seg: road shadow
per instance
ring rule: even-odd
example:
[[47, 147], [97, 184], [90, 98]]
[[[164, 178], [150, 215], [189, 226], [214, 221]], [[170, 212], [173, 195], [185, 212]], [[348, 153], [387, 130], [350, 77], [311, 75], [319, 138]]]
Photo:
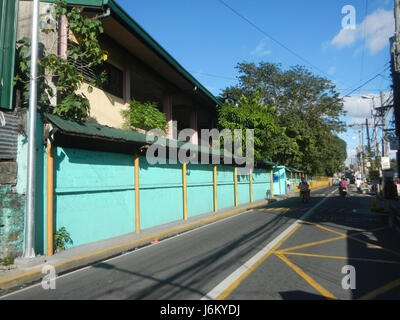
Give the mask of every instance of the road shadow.
[[[400, 235], [394, 230], [389, 228], [387, 215], [371, 210], [375, 200], [375, 195], [364, 195], [357, 193], [354, 186], [350, 186], [349, 194], [343, 199], [337, 192], [334, 196], [335, 202], [324, 210], [319, 210], [307, 220], [312, 223], [321, 225], [332, 229], [346, 236], [346, 254], [347, 260], [343, 260], [343, 266], [349, 265], [355, 268], [355, 288], [343, 289], [343, 295], [348, 295], [350, 290], [351, 299], [400, 299], [399, 285], [395, 286], [396, 281], [400, 280]], [[350, 275], [350, 273], [342, 273], [339, 279]], [[341, 282], [336, 285], [341, 289]]]

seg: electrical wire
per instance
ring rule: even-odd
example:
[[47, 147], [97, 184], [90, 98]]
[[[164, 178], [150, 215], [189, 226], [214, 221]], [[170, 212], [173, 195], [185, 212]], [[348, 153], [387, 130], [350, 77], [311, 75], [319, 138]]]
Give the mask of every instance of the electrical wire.
[[362, 51], [361, 62], [361, 68], [360, 77], [360, 81], [362, 81], [364, 64], [365, 49], [366, 43], [366, 32], [367, 24], [368, 6], [368, 0], [365, 0], [365, 13], [363, 30], [363, 34], [364, 42]]
[[375, 79], [380, 76], [382, 76], [382, 73], [387, 69], [385, 68], [381, 73], [377, 74], [373, 77], [368, 80], [358, 87], [346, 94], [343, 94], [343, 97], [349, 96], [350, 95], [363, 87]]
[[225, 1], [221, 0], [216, 0], [219, 2], [231, 11], [236, 15], [245, 21], [265, 36], [267, 37], [280, 46], [299, 59], [304, 62], [311, 67], [316, 70], [323, 74], [329, 78], [330, 78], [348, 86], [347, 84], [339, 80], [332, 78], [332, 76], [309, 61], [300, 55], [272, 36], [266, 32], [250, 20], [233, 8], [226, 3]]

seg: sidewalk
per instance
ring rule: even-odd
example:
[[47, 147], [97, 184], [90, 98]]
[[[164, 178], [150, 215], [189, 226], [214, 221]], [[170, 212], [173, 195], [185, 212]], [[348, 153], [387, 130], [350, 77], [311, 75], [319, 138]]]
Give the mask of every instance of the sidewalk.
[[192, 217], [185, 221], [181, 220], [144, 230], [139, 233], [132, 233], [117, 237], [68, 249], [49, 257], [42, 256], [44, 263], [32, 266], [11, 266], [11, 270], [0, 270], [0, 295], [4, 294], [11, 289], [15, 289], [23, 285], [28, 285], [40, 281], [45, 275], [42, 271], [43, 266], [47, 265], [51, 265], [55, 268], [57, 275], [72, 271], [121, 254], [150, 244], [199, 227], [208, 224], [224, 219], [244, 211], [269, 204], [284, 199], [274, 198], [267, 200], [265, 199], [246, 204], [219, 210], [218, 213], [210, 212]]

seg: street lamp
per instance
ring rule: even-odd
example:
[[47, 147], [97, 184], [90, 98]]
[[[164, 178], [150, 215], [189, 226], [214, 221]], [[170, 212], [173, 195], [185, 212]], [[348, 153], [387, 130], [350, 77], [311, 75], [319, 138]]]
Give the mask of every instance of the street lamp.
[[376, 118], [375, 105], [375, 96], [371, 96], [363, 95], [362, 94], [361, 99], [367, 99], [372, 100], [372, 107], [371, 114], [373, 118], [374, 124], [375, 143], [375, 161], [379, 160], [378, 159], [379, 152], [379, 148], [377, 132]]

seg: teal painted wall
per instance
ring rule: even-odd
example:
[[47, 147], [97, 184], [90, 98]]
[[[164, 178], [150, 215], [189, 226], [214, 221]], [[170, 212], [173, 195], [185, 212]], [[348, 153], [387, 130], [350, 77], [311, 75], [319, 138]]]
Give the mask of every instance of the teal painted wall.
[[149, 165], [144, 157], [140, 157], [139, 165], [140, 165], [139, 175], [140, 197], [140, 228], [144, 229], [174, 221], [183, 219], [183, 192], [182, 169], [182, 164], [163, 164]]
[[58, 147], [54, 156], [55, 176], [55, 204], [54, 231], [64, 226], [70, 234], [73, 241], [73, 246], [76, 246], [108, 238], [114, 237], [135, 231], [134, 206], [134, 160], [133, 156], [121, 154], [90, 151]]
[[189, 163], [187, 166], [187, 190], [188, 212], [188, 217], [194, 216], [200, 214], [213, 211], [214, 207], [213, 184], [213, 165], [191, 164]]
[[249, 170], [244, 169], [242, 168], [238, 168], [237, 181], [238, 179], [238, 203], [239, 205], [247, 203], [249, 203], [251, 199], [250, 194], [250, 179]]
[[278, 182], [274, 182], [273, 189], [274, 196], [275, 195], [282, 195], [286, 194], [286, 170], [284, 166], [280, 166], [278, 167], [274, 167], [273, 172], [274, 176], [278, 178]]
[[[135, 214], [134, 155], [128, 155], [57, 147], [54, 157], [55, 169], [54, 231], [64, 226], [70, 234], [73, 241], [73, 247], [101, 240], [135, 232]], [[141, 230], [183, 219], [183, 185], [181, 164], [160, 164], [150, 165], [144, 156], [139, 158], [140, 226]], [[188, 217], [213, 211], [213, 165], [187, 164], [187, 183]], [[38, 203], [36, 241], [36, 253], [44, 254], [46, 245], [46, 150], [42, 146], [37, 152], [41, 152], [41, 170], [39, 170], [42, 191]], [[217, 198], [219, 210], [234, 206], [234, 167], [229, 165], [218, 165], [217, 174]], [[269, 169], [253, 169], [253, 201], [266, 199], [271, 188], [271, 175]], [[250, 202], [250, 182], [249, 173], [238, 168], [238, 203], [243, 204]], [[274, 189], [285, 186], [285, 168], [275, 168], [282, 180]]]
[[253, 197], [254, 201], [263, 199], [267, 199], [271, 197], [271, 177], [270, 170], [266, 169], [259, 169], [255, 168], [253, 171]]
[[218, 210], [225, 208], [234, 206], [235, 202], [234, 187], [234, 170], [233, 166], [225, 165], [218, 165], [217, 170], [217, 198]]

